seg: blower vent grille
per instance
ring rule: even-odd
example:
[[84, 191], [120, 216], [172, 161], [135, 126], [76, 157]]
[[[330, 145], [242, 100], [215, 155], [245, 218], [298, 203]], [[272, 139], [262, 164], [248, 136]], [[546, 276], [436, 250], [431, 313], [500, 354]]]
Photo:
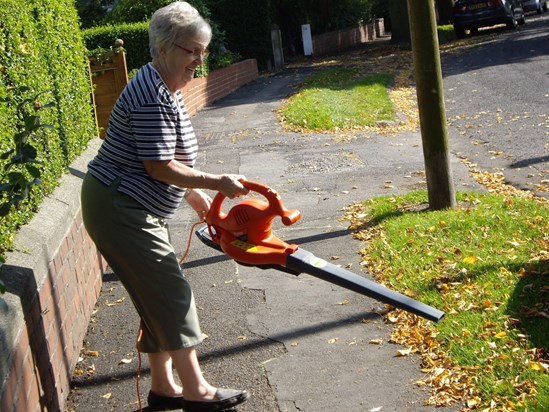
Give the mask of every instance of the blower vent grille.
[[247, 210], [241, 209], [237, 209], [239, 210], [234, 210], [234, 217], [237, 224], [242, 225], [246, 224], [249, 220], [249, 216], [247, 212]]

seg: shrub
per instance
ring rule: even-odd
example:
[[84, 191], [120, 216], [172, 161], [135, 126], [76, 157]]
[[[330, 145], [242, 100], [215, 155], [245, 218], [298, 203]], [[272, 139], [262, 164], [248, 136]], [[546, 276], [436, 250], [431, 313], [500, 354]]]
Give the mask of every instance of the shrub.
[[[2, 0], [2, 12], [0, 16], [0, 99], [6, 103], [0, 104], [0, 153], [6, 153], [15, 148], [14, 136], [21, 131], [21, 115], [15, 102], [39, 95], [43, 102], [53, 102], [51, 109], [41, 112], [42, 122], [52, 125], [52, 128], [41, 128], [34, 137], [33, 146], [36, 150], [36, 158], [47, 160], [40, 172], [41, 185], [32, 186], [32, 195], [10, 207], [9, 213], [0, 220], [0, 257], [12, 248], [15, 235], [19, 227], [29, 221], [38, 208], [42, 199], [53, 191], [62, 175], [75, 158], [86, 148], [89, 140], [98, 135], [93, 113], [91, 97], [92, 92], [86, 52], [78, 26], [78, 17], [72, 0], [43, 0], [39, 2], [22, 2], [18, 0]], [[8, 155], [0, 158], [0, 170], [4, 170], [12, 158]], [[27, 169], [29, 179], [33, 172]]]
[[[126, 51], [126, 59], [128, 70], [131, 73], [150, 61], [148, 30], [148, 20], [157, 9], [171, 3], [174, 0], [134, 1], [121, 0], [104, 20], [104, 25], [84, 30], [84, 42], [92, 54], [96, 49], [103, 49], [111, 47], [116, 39], [121, 38], [124, 42], [124, 47]], [[206, 76], [210, 71], [233, 64], [241, 59], [240, 55], [227, 49], [224, 32], [219, 27], [210, 17], [210, 12], [201, 0], [190, 1], [209, 22], [212, 28], [213, 34], [212, 41], [209, 47], [210, 54], [200, 69], [196, 71], [196, 77]]]
[[124, 48], [126, 52], [126, 60], [128, 71], [139, 68], [150, 61], [150, 54], [148, 44], [148, 22], [135, 23], [112, 24], [90, 28], [83, 31], [83, 37], [90, 54], [94, 54], [96, 49], [107, 49], [113, 46], [116, 39], [122, 39], [124, 42]]
[[258, 0], [210, 0], [208, 4], [211, 10], [212, 18], [222, 27], [225, 32], [227, 47], [246, 58], [256, 58], [261, 69], [267, 68], [268, 62], [272, 56], [272, 50], [270, 34], [271, 30], [270, 1]]
[[453, 25], [443, 25], [437, 27], [437, 33], [439, 44], [442, 44], [450, 42], [456, 39], [455, 34], [453, 29]]

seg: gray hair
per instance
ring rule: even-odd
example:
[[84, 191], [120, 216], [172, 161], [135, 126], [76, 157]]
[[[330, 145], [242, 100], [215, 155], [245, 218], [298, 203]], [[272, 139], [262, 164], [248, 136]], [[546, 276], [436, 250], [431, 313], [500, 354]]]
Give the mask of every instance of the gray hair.
[[151, 57], [156, 58], [159, 54], [160, 50], [168, 50], [172, 49], [175, 42], [182, 38], [194, 39], [200, 35], [206, 34], [209, 43], [212, 35], [212, 30], [209, 24], [199, 13], [193, 6], [186, 2], [177, 1], [157, 10], [151, 18], [148, 29], [149, 35], [149, 45]]

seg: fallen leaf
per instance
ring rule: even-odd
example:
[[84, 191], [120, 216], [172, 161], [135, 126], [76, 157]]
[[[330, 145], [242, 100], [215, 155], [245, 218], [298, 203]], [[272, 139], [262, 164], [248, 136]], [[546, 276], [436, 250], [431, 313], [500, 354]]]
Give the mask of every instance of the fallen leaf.
[[115, 306], [123, 302], [124, 302], [125, 298], [126, 297], [122, 297], [114, 302], [109, 302], [108, 300], [105, 302], [106, 306], [110, 307]]
[[333, 338], [329, 340], [328, 341], [329, 344], [333, 344], [337, 342], [338, 338]]
[[99, 352], [94, 350], [85, 350], [84, 353], [85, 355], [97, 357], [99, 356]]
[[379, 345], [383, 343], [383, 339], [381, 338], [374, 338], [369, 341], [369, 344], [374, 344]]
[[391, 313], [387, 316], [387, 320], [391, 323], [396, 323], [398, 319], [398, 316], [395, 314], [391, 314]]
[[411, 352], [412, 354], [412, 347], [409, 347], [411, 348], [398, 350], [396, 351], [396, 355], [397, 357], [401, 357], [408, 356]]
[[119, 365], [122, 364], [128, 364], [132, 362], [132, 359], [131, 359], [124, 358], [120, 360]]
[[505, 331], [502, 331], [494, 335], [495, 338], [500, 339], [504, 338], [507, 334]]
[[476, 263], [478, 259], [476, 256], [469, 256], [462, 259], [463, 263], [472, 264]]
[[110, 399], [112, 395], [112, 393], [107, 393], [104, 395], [102, 395], [102, 398], [106, 399]]
[[467, 403], [467, 407], [472, 408], [476, 407], [480, 402], [482, 400], [477, 397], [470, 399], [468, 399], [466, 403]]
[[529, 365], [530, 370], [541, 371], [545, 372], [549, 371], [549, 365], [539, 362], [530, 362]]

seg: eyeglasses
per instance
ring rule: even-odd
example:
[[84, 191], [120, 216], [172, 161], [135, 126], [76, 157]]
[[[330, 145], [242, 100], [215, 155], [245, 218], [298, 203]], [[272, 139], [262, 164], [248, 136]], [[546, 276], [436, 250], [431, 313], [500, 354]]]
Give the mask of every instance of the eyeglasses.
[[210, 51], [206, 50], [202, 50], [198, 49], [192, 50], [185, 48], [179, 45], [174, 43], [175, 46], [184, 51], [194, 58], [195, 59], [199, 58], [200, 57], [207, 57]]

